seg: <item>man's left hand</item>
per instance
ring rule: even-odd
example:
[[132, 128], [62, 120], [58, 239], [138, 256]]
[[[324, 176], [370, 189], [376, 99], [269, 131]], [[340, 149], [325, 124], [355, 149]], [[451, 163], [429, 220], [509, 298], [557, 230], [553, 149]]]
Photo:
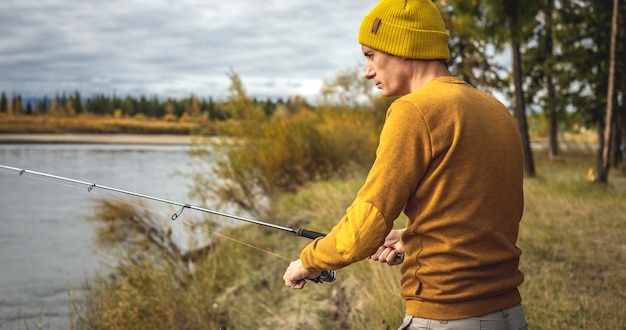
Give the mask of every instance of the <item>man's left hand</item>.
[[308, 279], [312, 279], [318, 277], [321, 273], [321, 271], [310, 269], [305, 268], [302, 264], [301, 260], [299, 258], [298, 260], [291, 262], [289, 266], [285, 272], [283, 278], [285, 282], [285, 286], [290, 287], [294, 289], [302, 289], [306, 283]]

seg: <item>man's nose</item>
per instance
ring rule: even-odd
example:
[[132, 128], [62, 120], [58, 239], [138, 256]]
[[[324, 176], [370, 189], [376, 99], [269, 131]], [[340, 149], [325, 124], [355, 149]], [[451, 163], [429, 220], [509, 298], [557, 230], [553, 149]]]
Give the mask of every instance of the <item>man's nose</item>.
[[364, 77], [369, 80], [369, 79], [373, 79], [375, 76], [375, 71], [372, 64], [367, 64], [365, 68], [365, 70]]

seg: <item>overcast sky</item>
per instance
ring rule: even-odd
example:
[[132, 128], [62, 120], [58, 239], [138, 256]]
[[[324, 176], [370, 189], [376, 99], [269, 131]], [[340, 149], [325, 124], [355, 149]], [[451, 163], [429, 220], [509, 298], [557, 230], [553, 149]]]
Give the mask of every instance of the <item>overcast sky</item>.
[[340, 70], [351, 68], [364, 61], [357, 40], [358, 29], [362, 18], [379, 0], [332, 0], [328, 1], [292, 0], [96, 0], [71, 1], [66, 0], [0, 0], [0, 91], [12, 95], [17, 93], [25, 97], [52, 96], [57, 93], [80, 91], [84, 98], [95, 93], [120, 96], [139, 95], [166, 97], [188, 97], [192, 92], [201, 97], [220, 97], [226, 95], [229, 82], [227, 75], [231, 68], [241, 77], [248, 94], [260, 97], [301, 95], [311, 99], [317, 94], [322, 80], [332, 78]]

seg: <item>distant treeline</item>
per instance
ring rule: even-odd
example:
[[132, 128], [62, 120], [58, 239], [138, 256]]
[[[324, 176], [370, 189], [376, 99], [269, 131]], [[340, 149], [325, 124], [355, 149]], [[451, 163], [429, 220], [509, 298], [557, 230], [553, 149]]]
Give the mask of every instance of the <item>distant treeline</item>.
[[[147, 117], [171, 119], [181, 118], [185, 115], [194, 116], [203, 115], [212, 120], [226, 120], [234, 116], [230, 99], [223, 101], [215, 101], [213, 97], [203, 98], [193, 95], [187, 98], [179, 99], [169, 98], [164, 100], [154, 96], [150, 98], [144, 96], [134, 97], [129, 95], [124, 97], [96, 94], [87, 98], [82, 97], [80, 91], [76, 91], [72, 94], [62, 93], [52, 97], [44, 96], [40, 98], [30, 98], [26, 101], [18, 94], [9, 98], [4, 91], [0, 97], [0, 113], [10, 114], [71, 116], [81, 114], [86, 114], [120, 116], [131, 116], [142, 115]], [[274, 100], [267, 98], [263, 99], [251, 98], [249, 100], [251, 106], [262, 111], [266, 116], [270, 116], [278, 109], [283, 108], [287, 111], [293, 111], [309, 105], [302, 97], [290, 97], [285, 100], [281, 98]]]

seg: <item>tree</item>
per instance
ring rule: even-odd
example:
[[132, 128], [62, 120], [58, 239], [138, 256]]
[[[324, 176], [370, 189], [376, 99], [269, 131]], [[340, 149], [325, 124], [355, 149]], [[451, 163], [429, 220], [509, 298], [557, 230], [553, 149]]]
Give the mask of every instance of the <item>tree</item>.
[[465, 81], [488, 92], [505, 88], [505, 82], [500, 75], [507, 70], [494, 60], [494, 53], [502, 50], [501, 46], [488, 42], [491, 31], [496, 28], [494, 23], [480, 19], [481, 13], [480, 1], [452, 0], [440, 0], [440, 9], [450, 35], [450, 52], [451, 58], [448, 63], [450, 71], [454, 74], [459, 76]]
[[526, 41], [527, 35], [522, 28], [527, 26], [537, 8], [536, 4], [526, 4], [520, 6], [519, 1], [494, 0], [472, 1], [448, 0], [442, 2], [441, 8], [451, 34], [452, 71], [456, 70], [466, 81], [476, 85], [480, 85], [484, 89], [498, 89], [502, 87], [498, 72], [501, 68], [490, 64], [488, 59], [490, 55], [487, 50], [491, 47], [493, 53], [501, 52], [507, 45], [512, 50], [513, 83], [513, 94], [515, 101], [515, 115], [522, 138], [524, 153], [524, 166], [526, 176], [535, 177], [535, 171], [527, 125], [523, 85], [523, 79], [520, 47]]
[[363, 78], [364, 67], [362, 64], [354, 67], [339, 71], [332, 79], [323, 80], [320, 92], [321, 96], [320, 103], [325, 106], [338, 106], [356, 109], [366, 107], [371, 107], [372, 102], [380, 96], [375, 94], [372, 83]]
[[513, 78], [515, 98], [515, 116], [517, 120], [518, 127], [522, 136], [522, 140], [524, 152], [524, 167], [526, 176], [531, 177], [535, 177], [535, 170], [532, 150], [531, 150], [526, 117], [526, 107], [522, 82], [522, 60], [520, 48], [522, 41], [521, 27], [522, 25], [521, 21], [524, 17], [519, 13], [524, 6], [520, 6], [518, 0], [502, 0], [507, 21], [511, 48], [513, 59]]
[[58, 115], [60, 111], [58, 105], [57, 98], [55, 97], [54, 96], [51, 100], [49, 110], [47, 114], [54, 117], [54, 116], [58, 116]]
[[200, 102], [199, 101], [198, 97], [194, 94], [192, 94], [190, 98], [190, 102], [188, 112], [189, 116], [193, 118], [200, 116], [201, 112]]
[[584, 125], [597, 127], [599, 146], [596, 161], [596, 170], [600, 176], [603, 170], [602, 159], [602, 152], [604, 148], [605, 124], [607, 101], [606, 97], [608, 88], [608, 55], [610, 51], [612, 0], [560, 0], [559, 17], [563, 23], [556, 32], [563, 48], [564, 60], [564, 72], [566, 76], [562, 83], [567, 84], [567, 105], [575, 110]]
[[8, 100], [6, 95], [3, 91], [0, 97], [0, 113], [8, 113], [9, 111], [8, 104]]
[[253, 102], [246, 92], [242, 81], [238, 74], [232, 69], [228, 75], [231, 83], [228, 89], [229, 93], [229, 96], [227, 101], [223, 108], [227, 115], [231, 118], [241, 120], [259, 120], [265, 117], [262, 110], [257, 106]]
[[25, 113], [29, 115], [33, 115], [34, 113], [33, 107], [31, 101], [27, 101], [26, 106]]
[[559, 153], [558, 128], [559, 117], [564, 111], [564, 99], [559, 93], [558, 85], [559, 72], [562, 68], [554, 48], [561, 49], [560, 45], [556, 39], [553, 30], [558, 23], [556, 17], [555, 0], [539, 0], [540, 6], [535, 19], [530, 27], [532, 32], [530, 34], [533, 42], [528, 44], [524, 53], [522, 66], [524, 70], [523, 75], [527, 77], [528, 83], [526, 87], [526, 100], [530, 103], [534, 102], [540, 106], [546, 114], [548, 122], [548, 155], [550, 159], [556, 158]]
[[22, 101], [21, 95], [17, 94], [19, 95], [14, 96], [12, 100], [11, 113], [14, 114], [22, 114], [23, 110]]
[[47, 96], [45, 96], [40, 100], [41, 101], [37, 103], [36, 110], [35, 110], [37, 114], [45, 114], [47, 111], [49, 102]]
[[610, 42], [608, 83], [607, 98], [604, 140], [604, 144], [602, 150], [602, 164], [598, 172], [598, 181], [604, 183], [608, 182], [609, 160], [609, 156], [612, 146], [613, 109], [614, 105], [615, 84], [616, 48], [618, 29], [618, 18], [619, 0], [613, 0], [613, 7], [611, 25], [611, 37]]
[[64, 104], [64, 114], [67, 116], [73, 116], [76, 114], [76, 110], [74, 107], [75, 101], [74, 103], [74, 99], [71, 95], [69, 98], [67, 98]]
[[81, 95], [79, 91], [75, 91], [74, 96], [72, 99], [72, 108], [74, 109], [74, 113], [79, 114], [83, 113], [83, 108], [81, 99]]

